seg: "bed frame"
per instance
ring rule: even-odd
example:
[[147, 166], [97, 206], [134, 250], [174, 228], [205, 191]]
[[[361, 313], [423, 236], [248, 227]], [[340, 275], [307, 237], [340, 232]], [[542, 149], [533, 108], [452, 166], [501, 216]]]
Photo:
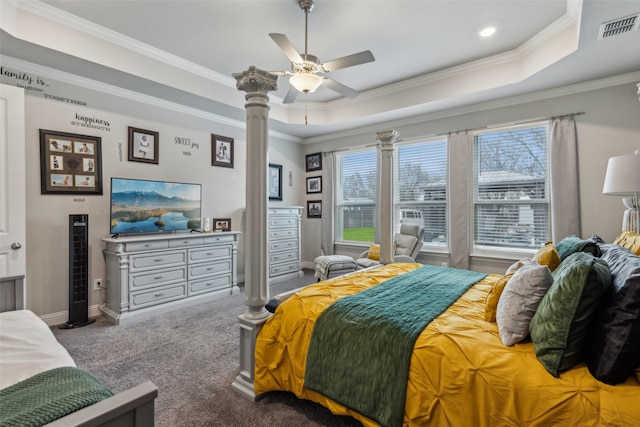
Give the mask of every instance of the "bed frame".
[[107, 427], [153, 427], [155, 423], [154, 410], [155, 410], [154, 401], [158, 394], [158, 388], [150, 381], [146, 382], [117, 394], [109, 398], [75, 412], [46, 425], [46, 427], [92, 427], [96, 426]]
[[[153, 427], [155, 423], [155, 400], [158, 395], [158, 389], [150, 380], [137, 386], [119, 393], [111, 397], [67, 415], [46, 425], [47, 427]], [[13, 309], [23, 309], [23, 303], [14, 304]], [[13, 310], [0, 310], [1, 312]]]

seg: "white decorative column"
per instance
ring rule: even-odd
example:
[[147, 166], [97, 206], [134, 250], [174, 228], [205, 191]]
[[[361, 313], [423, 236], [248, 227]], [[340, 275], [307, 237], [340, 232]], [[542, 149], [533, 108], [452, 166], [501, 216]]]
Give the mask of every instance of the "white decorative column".
[[251, 66], [247, 71], [232, 75], [237, 79], [237, 89], [247, 92], [245, 96], [246, 103], [246, 199], [245, 252], [245, 304], [248, 308], [244, 314], [239, 316], [240, 324], [240, 372], [232, 384], [234, 389], [248, 398], [255, 400], [255, 391], [253, 387], [255, 359], [255, 345], [257, 334], [269, 315], [264, 307], [268, 301], [268, 151], [268, 113], [270, 108], [268, 104], [268, 92], [277, 89], [277, 76]]
[[397, 140], [399, 135], [396, 130], [387, 130], [376, 133], [376, 137], [379, 142], [378, 147], [378, 164], [377, 201], [376, 205], [377, 213], [377, 222], [376, 226], [379, 231], [380, 245], [380, 262], [383, 264], [389, 264], [393, 262], [393, 203], [394, 197], [393, 186], [394, 164], [394, 155], [395, 149], [394, 144]]

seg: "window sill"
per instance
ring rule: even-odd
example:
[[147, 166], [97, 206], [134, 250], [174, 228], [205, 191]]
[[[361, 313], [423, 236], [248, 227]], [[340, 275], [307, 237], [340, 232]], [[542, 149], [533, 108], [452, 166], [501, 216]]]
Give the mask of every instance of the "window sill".
[[470, 253], [470, 257], [477, 258], [502, 259], [507, 260], [512, 260], [516, 261], [521, 259], [532, 258], [536, 254], [537, 250], [531, 249], [517, 249], [511, 248], [499, 249], [491, 249], [484, 247], [477, 247]]

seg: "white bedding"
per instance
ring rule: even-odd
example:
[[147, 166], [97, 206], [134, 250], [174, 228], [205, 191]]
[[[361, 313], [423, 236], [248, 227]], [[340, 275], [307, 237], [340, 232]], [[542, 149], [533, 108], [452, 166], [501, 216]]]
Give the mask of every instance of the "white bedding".
[[0, 390], [41, 372], [51, 369], [64, 366], [77, 366], [65, 348], [58, 342], [47, 324], [29, 310], [19, 310], [0, 313]]

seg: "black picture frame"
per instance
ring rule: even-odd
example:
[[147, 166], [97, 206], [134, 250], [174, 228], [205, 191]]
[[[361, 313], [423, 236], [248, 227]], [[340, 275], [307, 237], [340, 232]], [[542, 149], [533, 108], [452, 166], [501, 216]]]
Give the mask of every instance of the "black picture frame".
[[212, 166], [217, 166], [221, 167], [234, 168], [234, 140], [235, 139], [213, 134], [211, 135], [212, 147]]
[[231, 218], [214, 218], [213, 221], [213, 231], [216, 232], [231, 231]]
[[269, 200], [282, 201], [282, 165], [274, 164], [269, 163], [268, 180], [268, 188]]
[[91, 136], [40, 129], [41, 181], [41, 194], [94, 195], [103, 195], [101, 155], [101, 137]]
[[159, 164], [159, 132], [132, 127], [128, 127], [128, 160], [136, 162], [155, 164]]
[[321, 193], [322, 191], [322, 177], [320, 176], [315, 176], [313, 177], [307, 177], [306, 180], [306, 194]]
[[308, 201], [307, 202], [307, 218], [321, 218], [322, 216], [322, 201], [320, 200], [310, 200]]
[[322, 153], [312, 153], [314, 154], [309, 154], [305, 156], [306, 172], [317, 171], [322, 170]]

